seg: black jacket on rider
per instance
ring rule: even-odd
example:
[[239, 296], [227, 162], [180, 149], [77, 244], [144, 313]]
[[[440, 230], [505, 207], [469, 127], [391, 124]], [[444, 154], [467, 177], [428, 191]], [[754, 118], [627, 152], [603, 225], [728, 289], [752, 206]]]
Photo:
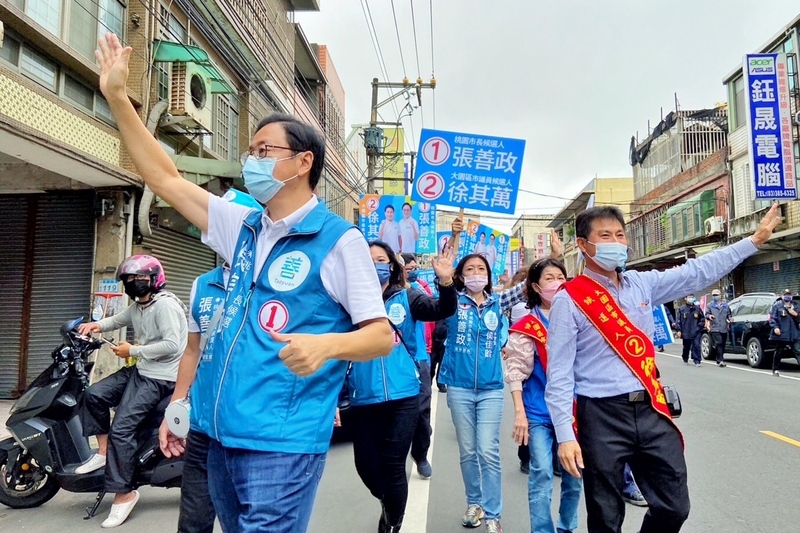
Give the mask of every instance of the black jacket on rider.
[[[793, 342], [800, 340], [800, 309], [795, 308], [792, 302], [786, 303], [782, 299], [775, 302], [770, 313], [770, 341]], [[797, 317], [793, 316], [789, 313], [790, 309], [798, 313]], [[780, 330], [780, 335], [775, 334], [775, 328]]]

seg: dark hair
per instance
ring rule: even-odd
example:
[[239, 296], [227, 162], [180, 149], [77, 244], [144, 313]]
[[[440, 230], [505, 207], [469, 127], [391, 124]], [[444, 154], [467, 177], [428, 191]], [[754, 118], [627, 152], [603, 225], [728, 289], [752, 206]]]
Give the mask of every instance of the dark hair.
[[386, 206], [384, 210], [385, 211], [391, 208], [394, 213], [395, 209], [393, 205], [390, 204]]
[[575, 231], [576, 237], [581, 238], [588, 239], [592, 229], [593, 222], [596, 220], [616, 220], [622, 225], [623, 231], [627, 227], [622, 213], [619, 208], [612, 206], [602, 206], [587, 209], [578, 214], [575, 223]]
[[510, 281], [510, 285], [513, 286], [522, 282], [526, 279], [528, 272], [528, 267], [523, 266], [518, 269], [512, 277]]
[[527, 296], [527, 301], [526, 308], [531, 309], [542, 304], [541, 296], [532, 288], [534, 283], [538, 284], [545, 269], [549, 267], [556, 267], [561, 271], [565, 278], [567, 277], [567, 272], [562, 262], [552, 258], [545, 258], [535, 262], [530, 266], [525, 283], [525, 289]]
[[496, 237], [493, 233], [489, 235], [490, 239], [492, 239], [496, 238]]
[[406, 206], [407, 206], [411, 209], [413, 210], [413, 206], [409, 203], [407, 202], [402, 205], [401, 209], [405, 207]]
[[385, 251], [389, 259], [389, 263], [391, 266], [391, 270], [389, 282], [389, 286], [404, 287], [405, 281], [403, 266], [400, 263], [395, 253], [389, 245], [382, 241], [375, 240], [370, 242], [369, 243], [369, 247], [379, 247]]
[[416, 257], [414, 254], [408, 253], [402, 253], [401, 256], [405, 264], [407, 264], [411, 262], [417, 262]]
[[319, 183], [324, 165], [325, 153], [325, 141], [315, 129], [293, 116], [287, 114], [275, 113], [261, 120], [256, 127], [256, 133], [267, 125], [277, 123], [282, 126], [286, 135], [289, 148], [298, 152], [312, 152], [313, 160], [309, 175], [309, 186], [313, 191]]
[[461, 291], [465, 290], [465, 284], [463, 278], [463, 270], [467, 261], [474, 258], [478, 258], [483, 261], [486, 266], [487, 272], [487, 284], [484, 290], [491, 295], [493, 289], [492, 286], [492, 275], [491, 266], [488, 261], [483, 255], [477, 254], [469, 254], [463, 258], [458, 264], [455, 270], [454, 277], [454, 284], [457, 291]]

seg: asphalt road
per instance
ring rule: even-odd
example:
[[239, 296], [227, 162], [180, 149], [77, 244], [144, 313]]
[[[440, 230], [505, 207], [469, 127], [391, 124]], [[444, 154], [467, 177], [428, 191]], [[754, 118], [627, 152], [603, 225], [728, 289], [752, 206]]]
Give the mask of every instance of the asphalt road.
[[[692, 511], [682, 531], [689, 533], [743, 533], [792, 532], [800, 530], [800, 441], [800, 415], [797, 408], [800, 397], [800, 366], [785, 361], [781, 378], [773, 378], [768, 371], [754, 371], [730, 354], [728, 368], [719, 368], [707, 361], [699, 368], [681, 363], [677, 344], [658, 357], [665, 383], [678, 385], [685, 411], [678, 423], [685, 435]], [[454, 431], [443, 393], [435, 393], [437, 402], [432, 460], [434, 475], [430, 481], [423, 481], [413, 473], [410, 479], [410, 497], [403, 532], [432, 533], [465, 532], [459, 522], [465, 506]], [[379, 507], [355, 474], [350, 444], [339, 444], [331, 448], [311, 522], [310, 533], [376, 532]], [[61, 492], [50, 502], [35, 510], [0, 509], [0, 531], [60, 532], [67, 533], [100, 530], [100, 523], [107, 513], [111, 498], [106, 499], [97, 518], [87, 522], [82, 519], [83, 510], [94, 497]], [[507, 533], [529, 531], [526, 477], [519, 472], [515, 446], [510, 437], [514, 415], [509, 397], [504, 418], [502, 447], [504, 504], [503, 525]], [[136, 510], [119, 531], [142, 532], [175, 532], [179, 491], [145, 488]], [[628, 505], [624, 531], [637, 532], [643, 511]], [[585, 511], [582, 503], [579, 532], [585, 532]]]

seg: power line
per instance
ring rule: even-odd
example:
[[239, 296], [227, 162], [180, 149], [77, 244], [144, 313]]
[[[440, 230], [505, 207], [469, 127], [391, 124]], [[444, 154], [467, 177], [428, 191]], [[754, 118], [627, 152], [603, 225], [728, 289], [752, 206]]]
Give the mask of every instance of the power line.
[[414, 44], [416, 60], [418, 77], [421, 75], [421, 71], [419, 57], [418, 43], [416, 26], [415, 15], [413, 0], [410, 0], [412, 19], [412, 23], [414, 38]]
[[399, 48], [400, 52], [401, 64], [402, 64], [404, 77], [407, 76], [407, 72], [405, 64], [400, 35], [399, 28], [397, 21], [396, 13], [395, 9], [394, 0], [391, 0], [391, 5], [396, 33]]
[[[369, 6], [368, 0], [361, 0], [362, 10], [364, 13], [370, 35], [372, 39], [373, 47], [375, 49], [378, 59], [380, 68], [386, 82], [390, 79], [387, 70], [374, 23]], [[395, 116], [399, 116], [400, 114], [395, 100], [392, 100], [392, 105], [395, 111]], [[388, 91], [391, 95], [391, 88], [387, 88]]]
[[[433, 6], [433, 0], [430, 0], [429, 4], [430, 22], [430, 34], [431, 56], [431, 79], [435, 79], [435, 65], [434, 42], [434, 29]], [[433, 128], [436, 129], [436, 92], [434, 89], [433, 94]]]

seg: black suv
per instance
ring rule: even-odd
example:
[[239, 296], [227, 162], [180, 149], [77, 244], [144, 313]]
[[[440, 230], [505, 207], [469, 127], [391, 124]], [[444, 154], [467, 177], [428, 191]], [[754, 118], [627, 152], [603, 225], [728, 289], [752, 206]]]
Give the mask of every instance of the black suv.
[[[770, 332], [769, 317], [772, 306], [781, 297], [773, 293], [765, 292], [761, 293], [750, 293], [742, 295], [729, 302], [732, 316], [725, 349], [725, 353], [745, 354], [749, 365], [754, 368], [764, 368], [770, 364], [774, 350], [774, 345], [769, 339]], [[702, 355], [704, 359], [712, 359], [710, 333], [704, 333], [701, 342]], [[794, 305], [800, 309], [800, 297], [794, 296]], [[799, 364], [800, 356], [796, 356]]]

